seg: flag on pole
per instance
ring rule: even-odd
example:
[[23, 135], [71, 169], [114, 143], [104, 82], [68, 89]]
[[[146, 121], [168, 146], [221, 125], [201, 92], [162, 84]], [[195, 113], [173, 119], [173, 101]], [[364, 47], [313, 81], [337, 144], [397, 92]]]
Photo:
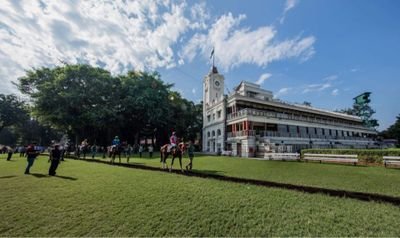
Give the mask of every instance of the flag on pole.
[[210, 59], [213, 57], [214, 53], [214, 46], [211, 52]]

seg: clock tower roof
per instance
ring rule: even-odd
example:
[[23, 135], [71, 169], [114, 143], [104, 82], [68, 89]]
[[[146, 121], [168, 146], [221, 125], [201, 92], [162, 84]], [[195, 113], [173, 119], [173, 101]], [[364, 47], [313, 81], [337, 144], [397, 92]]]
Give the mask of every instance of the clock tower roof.
[[209, 75], [214, 74], [218, 74], [218, 70], [216, 66], [212, 66], [211, 71], [210, 69]]

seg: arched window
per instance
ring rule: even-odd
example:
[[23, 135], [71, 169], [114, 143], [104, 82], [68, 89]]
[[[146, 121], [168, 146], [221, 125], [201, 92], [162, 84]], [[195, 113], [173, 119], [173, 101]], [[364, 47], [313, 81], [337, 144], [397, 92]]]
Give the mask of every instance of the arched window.
[[207, 137], [210, 137], [210, 132], [208, 130], [207, 135]]
[[212, 131], [212, 136], [215, 137], [215, 131]]
[[217, 131], [217, 136], [220, 136], [221, 134], [221, 130], [219, 128]]

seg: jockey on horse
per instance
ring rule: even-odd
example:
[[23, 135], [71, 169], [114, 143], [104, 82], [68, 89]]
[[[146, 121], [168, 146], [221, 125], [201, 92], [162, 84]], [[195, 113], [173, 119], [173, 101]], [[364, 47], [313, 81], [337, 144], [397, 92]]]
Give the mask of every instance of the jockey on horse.
[[110, 149], [111, 163], [114, 163], [115, 157], [118, 153], [119, 158], [119, 162], [121, 163], [120, 146], [120, 140], [118, 136], [115, 136], [113, 140], [112, 141], [112, 145]]
[[120, 141], [118, 136], [115, 136], [115, 137], [112, 142], [112, 146], [115, 147], [120, 145]]
[[172, 134], [170, 138], [170, 144], [167, 151], [168, 152], [172, 151], [171, 150], [171, 149], [175, 149], [176, 148], [178, 137], [177, 139], [176, 132], [172, 132]]
[[87, 149], [89, 145], [88, 141], [89, 140], [85, 139], [81, 142], [80, 148], [79, 146], [79, 150], [78, 157], [80, 157], [80, 152], [84, 153], [83, 154], [83, 158], [85, 159], [87, 151]]
[[177, 156], [179, 159], [181, 170], [183, 173], [182, 162], [182, 156], [185, 149], [185, 147], [184, 143], [179, 143], [178, 145], [178, 139], [175, 132], [173, 132], [171, 137], [170, 138], [170, 144], [163, 145], [160, 149], [160, 161], [162, 164], [162, 168], [168, 167], [166, 163], [166, 159], [167, 159], [169, 155], [172, 155], [172, 158], [170, 170], [171, 172], [174, 161], [174, 160]]

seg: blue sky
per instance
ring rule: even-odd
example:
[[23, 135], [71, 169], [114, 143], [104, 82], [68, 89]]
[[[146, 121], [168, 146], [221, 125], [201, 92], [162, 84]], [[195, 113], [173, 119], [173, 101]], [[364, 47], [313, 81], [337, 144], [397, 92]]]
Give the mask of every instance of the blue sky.
[[0, 5], [0, 93], [15, 93], [16, 89], [11, 83], [24, 73], [24, 69], [35, 67], [58, 65], [60, 60], [72, 63], [83, 62], [103, 67], [115, 74], [123, 73], [131, 69], [159, 71], [165, 81], [174, 83], [176, 89], [189, 99], [198, 102], [202, 95], [202, 80], [210, 67], [209, 53], [214, 46], [216, 64], [220, 72], [225, 75], [226, 87], [230, 90], [242, 80], [257, 82], [264, 88], [273, 91], [277, 98], [291, 102], [309, 101], [316, 107], [333, 110], [352, 106], [353, 97], [365, 91], [372, 91], [372, 105], [376, 112], [375, 116], [381, 125], [378, 129], [384, 129], [393, 123], [400, 112], [400, 59], [400, 2], [396, 0], [391, 1], [345, 0], [271, 0], [233, 1], [229, 0], [209, 1], [171, 1], [167, 0], [149, 1], [80, 1], [21, 0], [17, 1], [6, 1]]

